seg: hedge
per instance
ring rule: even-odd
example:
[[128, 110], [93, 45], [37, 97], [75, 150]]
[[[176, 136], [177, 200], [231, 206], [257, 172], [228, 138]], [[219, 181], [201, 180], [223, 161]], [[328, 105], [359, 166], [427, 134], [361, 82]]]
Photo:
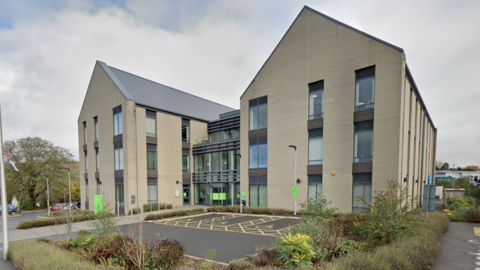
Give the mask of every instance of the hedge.
[[[279, 208], [265, 208], [247, 207], [243, 207], [242, 212], [246, 214], [270, 215], [285, 216], [294, 216], [294, 211], [292, 210], [283, 209]], [[225, 212], [240, 213], [240, 207], [238, 206], [215, 206], [207, 208], [207, 212]], [[301, 211], [297, 211], [297, 215], [301, 215]]]
[[327, 270], [342, 269], [349, 269], [353, 270], [368, 269], [401, 269], [405, 270], [424, 269], [430, 269], [434, 261], [440, 250], [439, 243], [442, 236], [449, 227], [449, 221], [445, 214], [437, 212], [438, 213], [430, 213], [428, 220], [419, 224], [416, 229], [416, 235], [400, 239], [390, 244], [376, 248], [372, 253], [366, 252], [358, 252], [350, 254], [326, 266]]
[[[65, 218], [63, 217], [55, 217], [51, 218], [47, 218], [32, 220], [25, 220], [20, 223], [17, 227], [17, 229], [27, 229], [40, 227], [56, 225], [61, 224], [65, 224]], [[80, 222], [95, 219], [95, 215], [92, 213], [86, 213], [88, 214], [77, 215], [73, 215], [73, 222]]]
[[205, 213], [204, 209], [193, 209], [191, 210], [183, 210], [168, 212], [164, 213], [152, 214], [146, 216], [145, 219], [146, 221], [151, 220], [158, 220], [168, 218], [186, 216], [198, 214]]
[[66, 269], [73, 270], [89, 270], [106, 269], [105, 267], [97, 266], [93, 263], [81, 258], [80, 258], [73, 253], [59, 248], [53, 245], [39, 241], [24, 241], [22, 242], [15, 242], [10, 244], [8, 252], [8, 258], [15, 267], [16, 269], [23, 270], [37, 269], [62, 270]]

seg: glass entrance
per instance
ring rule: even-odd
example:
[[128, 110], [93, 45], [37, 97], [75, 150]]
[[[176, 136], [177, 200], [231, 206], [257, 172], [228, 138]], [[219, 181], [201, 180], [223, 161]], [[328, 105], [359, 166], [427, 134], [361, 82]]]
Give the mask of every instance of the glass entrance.
[[183, 185], [183, 204], [186, 205], [190, 205], [190, 185]]
[[228, 191], [228, 186], [227, 185], [223, 185], [221, 186], [212, 186], [211, 188], [210, 197], [211, 205], [227, 205], [227, 197], [229, 200]]

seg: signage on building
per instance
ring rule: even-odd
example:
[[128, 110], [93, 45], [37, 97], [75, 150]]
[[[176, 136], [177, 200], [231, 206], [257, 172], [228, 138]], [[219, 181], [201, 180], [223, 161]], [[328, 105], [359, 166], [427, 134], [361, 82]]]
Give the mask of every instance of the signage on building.
[[179, 198], [181, 193], [180, 194], [180, 189], [176, 188], [175, 189], [175, 198]]
[[293, 198], [297, 198], [298, 196], [298, 188], [297, 186], [293, 186], [292, 192], [292, 196]]

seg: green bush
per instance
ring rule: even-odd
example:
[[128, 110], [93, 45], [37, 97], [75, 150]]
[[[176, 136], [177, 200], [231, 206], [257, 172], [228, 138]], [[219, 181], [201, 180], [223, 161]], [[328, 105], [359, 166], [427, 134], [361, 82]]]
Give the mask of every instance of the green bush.
[[363, 198], [359, 198], [371, 211], [364, 214], [366, 218], [365, 222], [356, 226], [361, 237], [370, 241], [383, 244], [391, 242], [401, 237], [411, 235], [414, 227], [418, 219], [414, 216], [419, 213], [419, 208], [411, 210], [415, 202], [412, 203], [408, 198], [407, 189], [402, 187], [399, 183], [390, 179], [387, 183], [387, 189], [374, 195], [372, 204]]
[[361, 251], [349, 254], [326, 266], [327, 270], [340, 269], [362, 270], [365, 269], [398, 269], [407, 270], [430, 269], [440, 248], [438, 244], [443, 234], [449, 227], [449, 219], [442, 213], [430, 213], [428, 221], [420, 223], [416, 226], [413, 235], [409, 237], [402, 238], [390, 244], [378, 247], [372, 252]]
[[338, 257], [344, 256], [344, 255], [348, 254], [365, 249], [367, 245], [366, 243], [348, 239], [344, 237], [338, 246], [337, 245], [335, 251]]
[[472, 207], [466, 211], [465, 214], [465, 219], [467, 222], [474, 223], [480, 223], [480, 211], [479, 209], [475, 207]]
[[[65, 215], [69, 215], [65, 212], [63, 217], [61, 217], [45, 218], [33, 220], [25, 220], [20, 223], [17, 227], [17, 229], [27, 229], [48, 226], [57, 225], [66, 223]], [[77, 215], [73, 215], [72, 223], [73, 222], [80, 222], [95, 219], [95, 215], [93, 213], [89, 213], [87, 214]]]
[[448, 216], [451, 221], [462, 222], [466, 221], [466, 212], [470, 210], [470, 207], [461, 207], [451, 211], [450, 210]]
[[300, 203], [303, 209], [302, 217], [305, 221], [314, 220], [319, 221], [323, 221], [328, 220], [332, 218], [334, 213], [339, 209], [335, 208], [330, 208], [331, 201], [327, 201], [327, 199], [320, 194], [322, 193], [318, 193], [317, 198], [313, 199], [314, 198], [307, 199], [304, 203]]
[[312, 260], [316, 254], [313, 249], [312, 244], [312, 240], [308, 235], [304, 234], [294, 234], [288, 233], [277, 239], [277, 244], [276, 242], [275, 248], [278, 252], [280, 260], [285, 262], [285, 266], [291, 268], [299, 266], [303, 267], [312, 265], [311, 259]]
[[[247, 207], [243, 207], [243, 213], [246, 214], [270, 215], [283, 216], [294, 216], [294, 211], [290, 210], [277, 208]], [[207, 208], [207, 212], [218, 212], [239, 213], [241, 209], [237, 206], [212, 206], [214, 207], [209, 207]], [[299, 214], [301, 213], [296, 213]]]
[[8, 252], [8, 258], [17, 269], [40, 269], [61, 270], [68, 269], [75, 270], [104, 269], [103, 267], [98, 267], [93, 263], [80, 258], [69, 252], [58, 248], [53, 245], [44, 242], [36, 241], [30, 241], [26, 242], [14, 242], [10, 244]]
[[447, 206], [450, 210], [454, 210], [459, 208], [468, 207], [470, 204], [469, 200], [467, 198], [463, 197], [459, 198], [447, 198]]
[[190, 210], [182, 210], [169, 212], [163, 213], [154, 214], [150, 214], [145, 217], [145, 220], [158, 220], [168, 218], [184, 216], [200, 214], [206, 212], [202, 209], [194, 209]]
[[243, 270], [254, 269], [255, 267], [253, 264], [247, 261], [243, 260], [234, 260], [229, 263], [229, 269], [232, 270]]

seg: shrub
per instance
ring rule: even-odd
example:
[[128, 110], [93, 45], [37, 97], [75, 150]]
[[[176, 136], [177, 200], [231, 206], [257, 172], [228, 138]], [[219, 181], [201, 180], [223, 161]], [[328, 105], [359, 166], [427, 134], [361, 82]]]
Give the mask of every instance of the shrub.
[[229, 264], [229, 269], [232, 270], [244, 270], [253, 269], [255, 268], [253, 264], [247, 261], [243, 260], [234, 260], [236, 261], [231, 261]]
[[[294, 211], [285, 209], [275, 208], [267, 208], [247, 207], [243, 207], [243, 213], [248, 214], [270, 215], [283, 216], [294, 216]], [[237, 206], [212, 206], [214, 207], [209, 207], [207, 208], [207, 212], [220, 212], [239, 213], [241, 209]], [[301, 214], [298, 211], [297, 214]]]
[[50, 244], [38, 241], [30, 241], [26, 242], [12, 242], [8, 251], [8, 258], [17, 269], [42, 269], [61, 270], [66, 269], [79, 270], [83, 269], [87, 270], [92, 269], [101, 269], [93, 263], [80, 258], [69, 252], [58, 248]]
[[408, 198], [407, 189], [402, 187], [397, 181], [389, 180], [387, 183], [387, 190], [375, 194], [373, 198], [373, 203], [369, 203], [365, 198], [359, 198], [371, 211], [364, 214], [366, 217], [365, 223], [357, 226], [360, 236], [370, 241], [384, 244], [389, 243], [403, 236], [411, 235], [416, 221], [414, 217], [419, 212], [419, 208], [411, 210], [412, 202]]
[[480, 223], [480, 211], [478, 208], [474, 207], [473, 207], [469, 209], [465, 212], [465, 219], [467, 222], [474, 223]]
[[190, 210], [182, 210], [170, 212], [155, 214], [146, 215], [145, 220], [158, 220], [167, 218], [184, 216], [200, 214], [206, 212], [202, 209], [194, 209]]
[[340, 243], [341, 244], [337, 245], [335, 251], [338, 257], [339, 257], [358, 251], [363, 250], [367, 245], [366, 243], [348, 239], [344, 238]]
[[458, 208], [452, 211], [446, 212], [450, 220], [453, 221], [461, 222], [466, 221], [466, 212], [469, 211], [470, 207], [460, 207], [462, 208]]
[[338, 209], [336, 208], [330, 208], [331, 201], [327, 201], [325, 197], [324, 198], [319, 192], [314, 200], [313, 198], [308, 199], [303, 203], [300, 204], [304, 210], [302, 214], [302, 219], [307, 221], [312, 219], [318, 221], [322, 221], [331, 219], [333, 215]]
[[448, 218], [442, 213], [430, 213], [428, 221], [420, 223], [416, 227], [414, 231], [414, 235], [400, 239], [388, 245], [381, 246], [375, 249], [373, 253], [362, 251], [349, 254], [342, 258], [326, 266], [326, 269], [350, 269], [354, 270], [367, 269], [402, 269], [406, 270], [429, 269], [433, 263], [439, 250], [438, 242], [443, 234], [448, 228], [449, 224]]
[[264, 266], [268, 265], [271, 260], [269, 250], [264, 248], [265, 249], [257, 249], [258, 253], [257, 254], [253, 259], [253, 264], [256, 266]]
[[462, 197], [460, 198], [447, 198], [447, 206], [450, 210], [454, 210], [460, 208], [466, 207], [469, 206], [469, 202], [466, 198]]
[[312, 241], [308, 235], [304, 234], [293, 234], [289, 233], [278, 238], [275, 248], [278, 250], [280, 259], [285, 262], [285, 266], [292, 268], [298, 266], [302, 267], [309, 266], [313, 263], [311, 261], [315, 254], [312, 247]]
[[167, 269], [174, 269], [180, 262], [184, 255], [185, 251], [184, 245], [175, 240], [163, 239], [149, 244], [147, 248], [147, 253], [149, 253], [149, 261], [147, 261], [149, 266], [160, 266]]
[[[65, 219], [64, 217], [55, 217], [53, 218], [45, 218], [34, 220], [26, 220], [21, 222], [17, 227], [17, 229], [27, 229], [40, 227], [56, 225], [64, 223]], [[78, 222], [90, 220], [95, 219], [95, 215], [91, 213], [87, 214], [77, 215], [73, 215], [73, 222]]]

